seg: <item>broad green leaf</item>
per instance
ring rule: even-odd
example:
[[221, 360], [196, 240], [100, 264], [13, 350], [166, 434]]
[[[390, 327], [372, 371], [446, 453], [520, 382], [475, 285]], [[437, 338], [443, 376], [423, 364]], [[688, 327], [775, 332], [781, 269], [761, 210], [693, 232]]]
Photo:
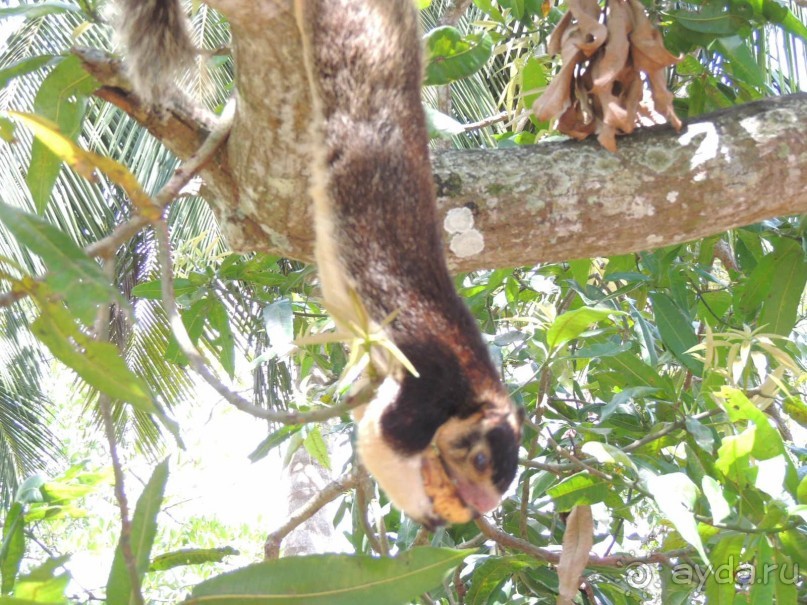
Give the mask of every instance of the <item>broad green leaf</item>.
[[607, 308], [591, 307], [582, 307], [577, 309], [564, 313], [555, 318], [546, 335], [547, 344], [551, 349], [555, 349], [567, 342], [579, 336], [592, 324], [614, 315], [622, 315], [622, 312]]
[[776, 246], [773, 254], [775, 261], [775, 268], [770, 288], [763, 302], [759, 318], [759, 325], [765, 326], [764, 331], [785, 336], [789, 336], [798, 318], [799, 305], [807, 284], [807, 261], [805, 261], [804, 252], [798, 242], [782, 238]]
[[581, 473], [567, 478], [545, 492], [554, 500], [556, 510], [560, 512], [570, 511], [574, 506], [595, 504], [601, 502], [606, 502], [609, 506], [618, 507], [622, 505], [622, 501], [614, 491], [611, 485], [599, 478]]
[[703, 477], [701, 484], [702, 490], [708, 501], [714, 523], [720, 523], [731, 515], [731, 509], [723, 494], [722, 488], [719, 482], [709, 475]]
[[596, 441], [590, 441], [585, 443], [581, 449], [582, 452], [593, 457], [599, 462], [603, 464], [608, 464], [619, 465], [628, 470], [638, 475], [638, 469], [628, 455], [617, 447], [607, 443]]
[[799, 570], [805, 569], [800, 566], [796, 566], [792, 560], [782, 552], [775, 549], [774, 556], [777, 572], [777, 581], [774, 582], [774, 592], [776, 596], [776, 604], [784, 604], [797, 603], [798, 595], [798, 591], [797, 584], [799, 576]]
[[738, 35], [718, 39], [716, 42], [717, 49], [729, 60], [728, 68], [737, 80], [749, 85], [759, 88], [765, 86], [765, 75], [760, 65], [757, 61], [747, 43]]
[[785, 485], [790, 494], [795, 495], [798, 484], [798, 474], [786, 450], [780, 434], [770, 423], [766, 414], [759, 409], [739, 390], [727, 387], [723, 387], [717, 395], [717, 400], [726, 411], [729, 418], [733, 423], [739, 420], [750, 420], [756, 429], [753, 446], [752, 455], [758, 460], [767, 460], [780, 455], [783, 456], [785, 467]]
[[684, 473], [672, 473], [650, 477], [647, 482], [648, 491], [652, 494], [660, 511], [674, 526], [684, 540], [694, 547], [704, 562], [708, 560], [701, 538], [698, 532], [697, 525], [693, 512], [698, 493], [697, 487]]
[[146, 383], [131, 372], [122, 358], [116, 346], [110, 343], [94, 341], [81, 331], [69, 313], [63, 306], [49, 301], [41, 295], [37, 295], [37, 301], [40, 305], [41, 313], [31, 326], [31, 331], [51, 352], [59, 360], [72, 369], [89, 384], [113, 398], [126, 401], [145, 413], [158, 413]]
[[219, 563], [223, 561], [225, 557], [240, 554], [237, 550], [228, 546], [229, 547], [211, 548], [192, 548], [182, 549], [162, 554], [154, 557], [150, 563], [149, 572], [164, 571], [182, 566], [195, 565], [206, 563]]
[[283, 443], [301, 430], [301, 425], [287, 425], [270, 434], [267, 438], [262, 441], [248, 457], [251, 462], [256, 462], [262, 459], [273, 449]]
[[0, 89], [5, 88], [10, 80], [17, 77], [31, 73], [41, 68], [54, 60], [54, 55], [38, 55], [40, 56], [29, 57], [20, 60], [0, 70]]
[[7, 112], [10, 116], [24, 123], [43, 144], [62, 160], [69, 164], [78, 174], [89, 180], [93, 180], [95, 168], [100, 170], [113, 182], [122, 188], [141, 215], [154, 220], [158, 220], [162, 212], [143, 191], [137, 180], [124, 165], [110, 158], [80, 148], [68, 137], [61, 133], [58, 126], [53, 122], [35, 115], [17, 112]]
[[490, 557], [475, 568], [471, 577], [471, 585], [465, 597], [465, 604], [470, 605], [487, 605], [495, 595], [502, 584], [517, 572], [535, 567], [537, 561], [525, 555], [513, 555], [515, 556]]
[[803, 477], [802, 477], [797, 489], [797, 501], [801, 504], [807, 504], [807, 474]]
[[443, 85], [470, 76], [482, 67], [490, 57], [492, 49], [492, 40], [486, 32], [464, 35], [456, 28], [448, 26], [442, 26], [430, 31], [426, 38], [426, 85]]
[[749, 457], [753, 448], [756, 435], [756, 427], [751, 425], [738, 435], [730, 435], [723, 438], [714, 467], [727, 477], [740, 484], [744, 483], [745, 479], [744, 471], [749, 465]]
[[[67, 138], [74, 140], [79, 133], [88, 103], [88, 96], [99, 86], [98, 82], [85, 71], [78, 56], [70, 55], [59, 62], [43, 81], [34, 100], [34, 111], [42, 118], [52, 121]], [[38, 137], [33, 144], [31, 158], [25, 180], [30, 190], [38, 213], [42, 214], [47, 205], [54, 185], [60, 171], [62, 160]]]
[[[530, 110], [537, 99], [549, 83], [548, 76], [548, 67], [546, 63], [539, 60], [535, 57], [530, 57], [526, 62], [521, 72], [523, 96], [521, 101], [524, 108]], [[583, 285], [587, 283], [591, 259], [580, 259], [570, 262], [573, 274], [578, 284]]]
[[98, 306], [115, 299], [118, 304], [125, 305], [125, 301], [114, 287], [97, 262], [87, 256], [81, 248], [66, 234], [41, 218], [0, 202], [0, 220], [20, 244], [42, 258], [48, 270], [47, 283], [58, 294], [64, 297], [72, 313], [88, 326], [94, 321]]
[[252, 604], [262, 602], [280, 605], [355, 605], [360, 603], [392, 605], [407, 603], [423, 593], [439, 586], [447, 573], [462, 562], [470, 553], [466, 551], [421, 547], [404, 552], [394, 558], [375, 558], [358, 555], [319, 555], [283, 558], [256, 564], [212, 578], [194, 587], [191, 595], [184, 603], [188, 605], [229, 605]]
[[229, 376], [233, 378], [235, 371], [235, 337], [230, 326], [229, 315], [227, 309], [221, 301], [211, 297], [208, 315], [208, 319], [211, 328], [217, 332], [217, 337], [211, 342], [217, 354], [217, 358], [222, 367]]
[[784, 398], [782, 405], [783, 411], [799, 424], [803, 427], [807, 428], [807, 404], [801, 398], [793, 396], [789, 396]]
[[[169, 470], [167, 459], [156, 466], [137, 503], [131, 523], [130, 545], [138, 574], [141, 579], [148, 568], [151, 551], [157, 529], [157, 517], [161, 507]], [[112, 603], [129, 604], [132, 591], [131, 578], [119, 543], [115, 553], [106, 589], [107, 602]]]
[[751, 584], [750, 597], [750, 605], [767, 605], [773, 602], [775, 588], [774, 584], [778, 581], [778, 574], [770, 572], [776, 568], [773, 565], [773, 549], [768, 541], [767, 536], [763, 535], [759, 539], [757, 543], [756, 554], [754, 558], [754, 580]]
[[734, 578], [741, 561], [740, 554], [746, 537], [742, 534], [733, 534], [722, 538], [718, 544], [712, 549], [710, 561], [712, 568], [706, 579], [705, 590], [709, 605], [733, 605], [735, 594]]
[[306, 450], [313, 459], [326, 469], [330, 469], [331, 465], [327, 446], [324, 440], [319, 425], [314, 425], [312, 429], [308, 431], [303, 443]]
[[771, 290], [777, 257], [775, 253], [764, 255], [758, 262], [742, 286], [734, 290], [737, 298], [735, 305], [745, 318], [750, 318], [762, 304]]
[[777, 534], [780, 542], [782, 552], [790, 559], [802, 569], [807, 569], [807, 532], [792, 529]]
[[[162, 300], [162, 281], [158, 279], [137, 284], [132, 290], [132, 296], [145, 299], [154, 300]], [[178, 298], [183, 295], [190, 294], [196, 291], [199, 287], [188, 279], [184, 278], [174, 278], [173, 283], [175, 296]]]
[[632, 353], [628, 352], [616, 356], [607, 358], [602, 361], [604, 365], [615, 372], [622, 379], [620, 383], [623, 387], [644, 385], [662, 390], [666, 390], [667, 385], [665, 381], [658, 373], [655, 369], [645, 363]]
[[650, 295], [659, 333], [663, 342], [675, 357], [696, 376], [701, 376], [703, 371], [703, 364], [689, 353], [687, 351], [698, 344], [698, 339], [690, 320], [673, 301], [668, 295], [656, 292]]
[[722, 2], [706, 2], [699, 11], [678, 10], [671, 12], [672, 18], [685, 28], [694, 32], [719, 36], [728, 36], [736, 34], [747, 21], [733, 14], [724, 11]]
[[49, 559], [28, 573], [20, 577], [14, 590], [14, 596], [20, 600], [49, 605], [62, 604], [67, 604], [68, 600], [65, 594], [71, 579], [70, 573], [66, 571], [59, 572], [70, 557], [68, 555]]
[[5, 595], [11, 592], [16, 581], [22, 559], [25, 553], [25, 546], [23, 505], [19, 502], [15, 502], [9, 509], [3, 521], [3, 541], [0, 550], [0, 574], [2, 578], [2, 591]]
[[[787, 9], [787, 13], [781, 21], [780, 24], [785, 30], [792, 34], [801, 38], [805, 42], [807, 42], [807, 26], [789, 9]], [[776, 4], [773, 0], [769, 0], [765, 3]]]

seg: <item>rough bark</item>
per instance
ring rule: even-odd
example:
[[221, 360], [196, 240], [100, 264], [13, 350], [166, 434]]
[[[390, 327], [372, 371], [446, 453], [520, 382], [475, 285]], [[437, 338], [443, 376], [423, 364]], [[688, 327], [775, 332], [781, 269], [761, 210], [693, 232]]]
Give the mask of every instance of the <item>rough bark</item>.
[[[449, 263], [455, 271], [512, 266], [630, 252], [691, 240], [776, 216], [807, 212], [807, 94], [765, 100], [691, 120], [679, 134], [666, 126], [646, 129], [619, 140], [619, 151], [613, 155], [592, 142], [551, 142], [517, 149], [434, 152], [433, 163], [441, 215], [446, 218], [445, 242]], [[234, 126], [225, 150], [203, 171], [206, 195], [217, 214], [230, 245], [237, 250], [267, 252], [311, 261], [313, 239], [307, 194], [310, 141], [305, 139], [311, 107], [301, 59], [299, 37], [288, 0], [211, 0], [231, 21], [238, 97]], [[181, 103], [160, 120], [127, 92], [113, 63], [85, 55], [85, 62], [105, 86], [98, 94], [128, 112], [181, 157], [187, 156], [210, 129], [209, 119]]]

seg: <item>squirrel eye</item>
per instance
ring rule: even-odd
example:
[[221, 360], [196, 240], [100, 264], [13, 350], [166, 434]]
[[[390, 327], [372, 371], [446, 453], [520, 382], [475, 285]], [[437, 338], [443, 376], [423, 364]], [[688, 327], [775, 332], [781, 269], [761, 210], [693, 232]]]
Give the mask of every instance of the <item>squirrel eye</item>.
[[489, 462], [487, 455], [481, 452], [474, 455], [472, 459], [472, 463], [474, 467], [478, 472], [482, 472], [486, 470], [488, 466]]

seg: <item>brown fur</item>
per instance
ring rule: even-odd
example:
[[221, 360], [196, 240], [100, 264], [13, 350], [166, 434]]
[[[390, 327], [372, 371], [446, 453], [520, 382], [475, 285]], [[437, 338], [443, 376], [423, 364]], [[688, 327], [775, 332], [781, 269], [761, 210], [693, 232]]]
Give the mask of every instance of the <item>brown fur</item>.
[[[380, 408], [370, 405], [371, 412], [360, 424], [359, 445], [364, 461], [396, 504], [430, 524], [440, 520], [440, 512], [424, 508], [421, 497], [412, 496], [420, 466], [413, 463], [434, 441], [444, 452], [443, 461], [456, 484], [485, 512], [504, 492], [515, 474], [520, 425], [515, 409], [499, 379], [473, 317], [456, 294], [443, 254], [420, 90], [422, 71], [418, 22], [411, 0], [297, 0], [296, 4], [317, 115], [313, 131], [314, 155], [322, 147], [313, 190], [317, 231], [317, 257], [326, 303], [339, 319], [352, 319], [348, 291], [353, 288], [377, 325], [393, 313], [398, 313], [387, 332], [420, 374], [400, 376], [400, 391]], [[491, 463], [478, 473], [469, 460], [483, 451]]]

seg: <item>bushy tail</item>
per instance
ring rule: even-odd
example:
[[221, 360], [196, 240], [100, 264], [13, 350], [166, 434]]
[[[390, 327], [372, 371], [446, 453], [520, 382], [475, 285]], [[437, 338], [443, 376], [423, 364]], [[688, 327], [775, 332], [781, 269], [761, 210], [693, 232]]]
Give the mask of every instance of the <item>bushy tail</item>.
[[196, 51], [188, 31], [185, 14], [180, 0], [118, 0], [119, 12], [117, 20], [117, 32], [126, 49], [127, 72], [135, 91], [145, 102], [157, 104], [164, 102], [169, 92], [174, 86], [174, 79], [183, 68], [191, 64]]

